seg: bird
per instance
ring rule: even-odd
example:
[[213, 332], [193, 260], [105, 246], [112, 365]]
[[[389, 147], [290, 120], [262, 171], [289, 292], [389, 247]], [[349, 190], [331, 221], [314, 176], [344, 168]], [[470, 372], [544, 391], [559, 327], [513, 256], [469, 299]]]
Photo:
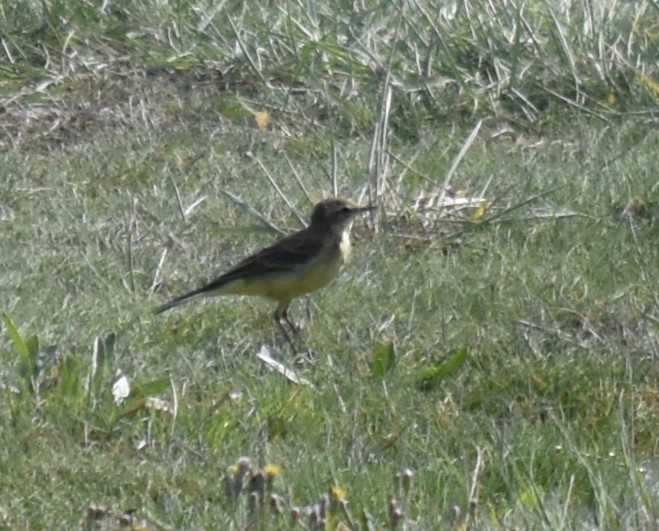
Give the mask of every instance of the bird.
[[323, 288], [336, 277], [349, 256], [351, 248], [350, 235], [352, 220], [361, 214], [375, 210], [374, 206], [359, 207], [342, 198], [330, 198], [319, 202], [313, 208], [308, 226], [247, 257], [225, 273], [199, 288], [177, 297], [158, 307], [154, 313], [159, 314], [180, 305], [203, 297], [222, 295], [245, 295], [262, 296], [278, 303], [273, 317], [289, 342], [293, 344], [283, 324], [288, 325], [295, 334], [300, 329], [290, 317], [288, 311], [293, 299]]

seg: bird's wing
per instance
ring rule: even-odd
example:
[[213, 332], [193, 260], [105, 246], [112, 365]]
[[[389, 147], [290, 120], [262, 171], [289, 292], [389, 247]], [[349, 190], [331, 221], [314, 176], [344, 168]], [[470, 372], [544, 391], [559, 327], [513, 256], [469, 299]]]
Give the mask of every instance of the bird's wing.
[[314, 257], [320, 255], [326, 242], [323, 238], [314, 237], [308, 229], [293, 234], [280, 240], [271, 246], [264, 249], [238, 263], [234, 268], [202, 287], [178, 297], [157, 308], [155, 312], [160, 313], [174, 307], [202, 296], [207, 295], [238, 279], [247, 280], [280, 272], [292, 271], [313, 261]]
[[280, 272], [291, 271], [308, 264], [321, 253], [323, 246], [327, 242], [320, 238], [315, 238], [306, 230], [291, 235], [280, 240], [271, 246], [265, 248], [253, 255], [246, 258], [229, 271], [211, 282], [201, 289], [205, 292], [213, 291], [237, 279], [248, 279]]

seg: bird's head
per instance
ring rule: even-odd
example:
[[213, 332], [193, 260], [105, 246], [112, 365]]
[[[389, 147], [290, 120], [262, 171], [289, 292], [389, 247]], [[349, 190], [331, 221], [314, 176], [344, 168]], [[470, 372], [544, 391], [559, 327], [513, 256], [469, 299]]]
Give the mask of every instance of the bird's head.
[[344, 231], [355, 217], [363, 213], [374, 210], [374, 206], [359, 207], [346, 200], [338, 198], [330, 198], [317, 203], [314, 207], [311, 217], [311, 227], [318, 228], [330, 228], [333, 232], [340, 233]]

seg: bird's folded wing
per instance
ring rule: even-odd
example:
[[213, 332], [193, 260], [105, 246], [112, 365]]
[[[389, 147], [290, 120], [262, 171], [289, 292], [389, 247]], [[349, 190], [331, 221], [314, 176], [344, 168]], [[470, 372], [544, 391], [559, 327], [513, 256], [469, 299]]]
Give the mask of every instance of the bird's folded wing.
[[229, 271], [202, 288], [205, 291], [212, 291], [238, 279], [245, 280], [276, 273], [296, 271], [312, 263], [316, 257], [320, 255], [325, 244], [322, 238], [313, 238], [305, 231], [287, 237], [251, 256], [242, 261]]

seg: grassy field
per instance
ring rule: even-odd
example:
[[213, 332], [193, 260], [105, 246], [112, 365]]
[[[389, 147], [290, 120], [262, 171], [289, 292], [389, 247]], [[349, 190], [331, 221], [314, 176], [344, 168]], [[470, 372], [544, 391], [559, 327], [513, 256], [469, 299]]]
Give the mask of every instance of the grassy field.
[[[659, 10], [655, 1], [452, 2], [267, 2], [251, 9], [236, 1], [106, 0], [27, 0], [0, 5], [0, 440], [0, 527], [8, 529], [431, 529], [656, 529], [659, 525], [659, 71]], [[292, 313], [306, 324], [299, 341], [313, 359], [299, 365], [271, 319], [274, 304], [258, 299], [225, 298], [192, 304], [155, 317], [155, 306], [214, 277], [246, 254], [303, 225], [314, 202], [335, 194], [378, 205], [377, 216], [356, 222], [353, 258], [332, 286], [294, 304]], [[293, 384], [256, 357], [263, 347], [309, 384]]]

